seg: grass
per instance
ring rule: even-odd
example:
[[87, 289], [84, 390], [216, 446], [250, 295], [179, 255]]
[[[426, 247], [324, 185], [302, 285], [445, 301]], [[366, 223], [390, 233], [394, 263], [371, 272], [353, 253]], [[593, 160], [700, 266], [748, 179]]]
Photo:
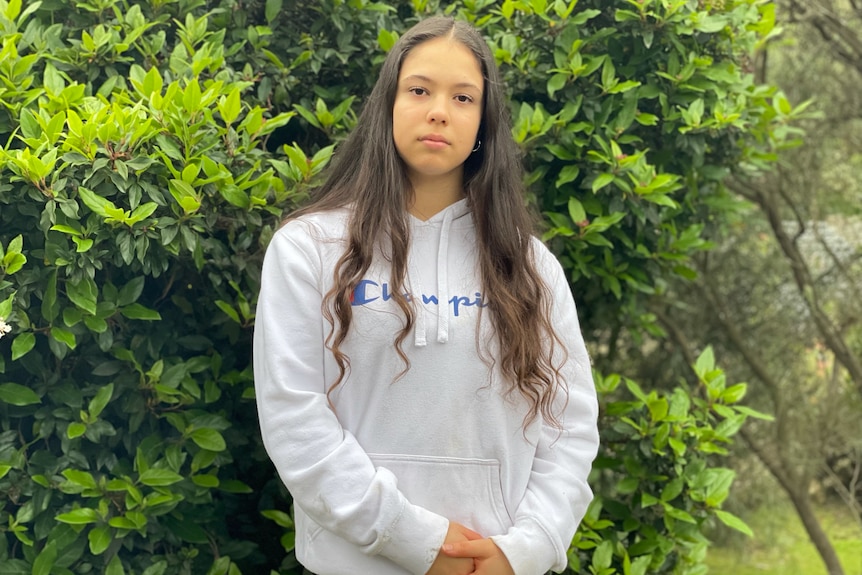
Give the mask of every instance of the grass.
[[[707, 560], [711, 575], [827, 575], [826, 568], [795, 513], [788, 504], [760, 506], [744, 518], [755, 532], [755, 538], [734, 538], [721, 545], [714, 545], [710, 548]], [[838, 505], [829, 505], [817, 510], [823, 526], [838, 554], [846, 575], [862, 575], [862, 530], [845, 507]]]

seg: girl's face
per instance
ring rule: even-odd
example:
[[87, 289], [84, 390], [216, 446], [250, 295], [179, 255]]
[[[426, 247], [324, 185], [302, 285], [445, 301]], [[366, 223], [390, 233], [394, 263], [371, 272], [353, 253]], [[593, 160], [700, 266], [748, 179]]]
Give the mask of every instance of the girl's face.
[[407, 167], [409, 177], [414, 186], [420, 182], [445, 181], [461, 186], [463, 181], [463, 165], [475, 146], [482, 115], [484, 80], [479, 62], [467, 47], [455, 40], [441, 36], [415, 46], [405, 57], [399, 73], [397, 90], [393, 108], [393, 136], [396, 149]]

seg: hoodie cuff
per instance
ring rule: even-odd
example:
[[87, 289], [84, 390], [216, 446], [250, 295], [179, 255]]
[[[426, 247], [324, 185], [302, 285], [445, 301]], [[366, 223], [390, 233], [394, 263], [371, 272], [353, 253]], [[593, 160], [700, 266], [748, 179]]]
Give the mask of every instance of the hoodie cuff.
[[419, 506], [405, 502], [401, 515], [388, 532], [383, 534], [378, 553], [396, 563], [415, 575], [425, 575], [437, 557], [444, 541], [449, 527], [448, 519]]
[[560, 551], [556, 549], [552, 539], [537, 521], [530, 519], [522, 519], [518, 524], [503, 535], [489, 537], [505, 555], [516, 575], [543, 575], [550, 570], [561, 572], [565, 567], [565, 551], [560, 560]]

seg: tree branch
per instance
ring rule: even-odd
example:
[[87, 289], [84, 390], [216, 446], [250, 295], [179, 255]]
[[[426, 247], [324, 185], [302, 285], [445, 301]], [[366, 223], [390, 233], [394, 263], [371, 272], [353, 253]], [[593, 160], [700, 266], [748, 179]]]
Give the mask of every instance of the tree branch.
[[790, 264], [798, 291], [804, 300], [825, 343], [833, 353], [838, 361], [847, 369], [859, 392], [862, 396], [862, 363], [850, 349], [837, 329], [827, 315], [820, 304], [816, 288], [806, 261], [794, 240], [790, 238], [785, 229], [776, 205], [768, 200], [764, 194], [758, 193], [755, 199], [766, 216], [781, 249]]
[[812, 2], [801, 2], [797, 0], [790, 0], [791, 16], [791, 22], [809, 22], [817, 31], [824, 41], [832, 47], [833, 52], [840, 56], [846, 63], [862, 75], [862, 41], [856, 34], [853, 27], [844, 19], [833, 11], [828, 9], [822, 3]]

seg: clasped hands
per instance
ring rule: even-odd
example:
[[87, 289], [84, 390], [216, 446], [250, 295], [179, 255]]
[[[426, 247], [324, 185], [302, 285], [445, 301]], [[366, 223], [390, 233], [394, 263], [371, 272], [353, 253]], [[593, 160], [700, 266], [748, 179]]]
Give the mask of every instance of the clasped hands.
[[506, 557], [491, 539], [485, 538], [463, 525], [450, 521], [449, 528], [442, 547], [436, 559], [426, 575], [515, 575]]

